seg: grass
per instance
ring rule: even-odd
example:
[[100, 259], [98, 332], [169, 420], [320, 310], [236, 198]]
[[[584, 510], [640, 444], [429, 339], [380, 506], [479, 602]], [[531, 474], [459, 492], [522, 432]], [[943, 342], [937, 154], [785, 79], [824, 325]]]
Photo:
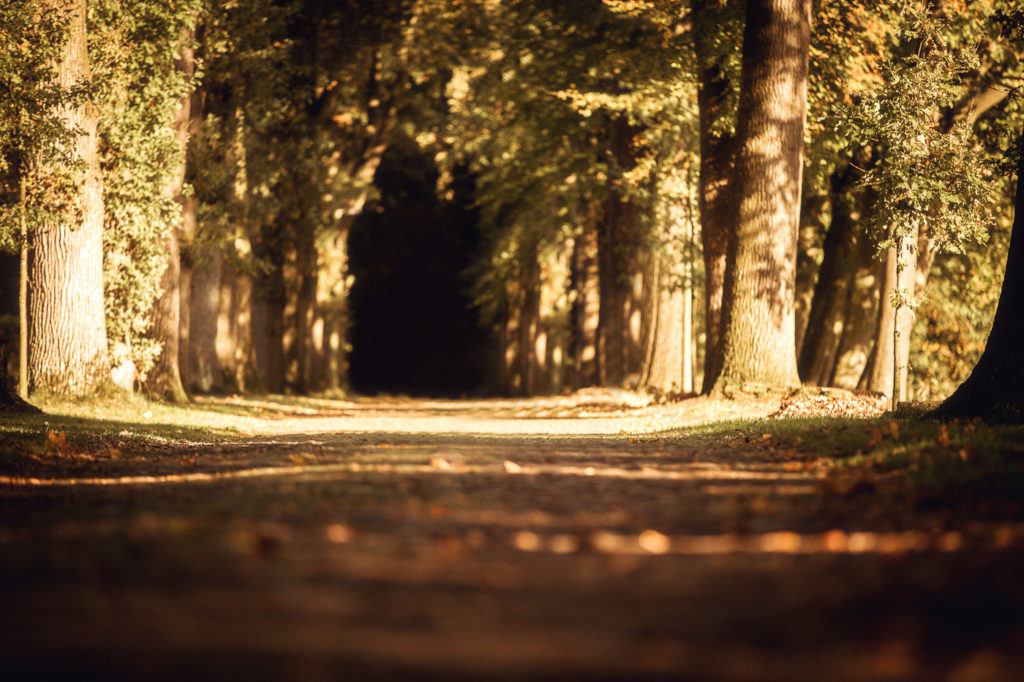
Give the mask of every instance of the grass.
[[[942, 423], [926, 419], [922, 410], [908, 409], [870, 419], [834, 417], [793, 417], [770, 419], [732, 419], [658, 433], [656, 440], [684, 440], [709, 448], [740, 446], [761, 448], [772, 459], [814, 460], [828, 464], [836, 476], [898, 479], [904, 491], [914, 503], [977, 506], [1015, 504], [1018, 511], [1024, 502], [1024, 426], [990, 426], [979, 422]], [[67, 473], [99, 467], [127, 471], [144, 457], [151, 461], [170, 456], [195, 450], [231, 446], [268, 429], [266, 419], [337, 410], [338, 404], [324, 399], [275, 396], [256, 399], [228, 399], [177, 406], [150, 402], [138, 396], [119, 394], [73, 402], [50, 399], [40, 404], [46, 415], [0, 415], [0, 474], [17, 475], [41, 471]]]
[[[872, 479], [899, 478], [901, 490], [912, 504], [924, 506], [948, 506], [952, 508], [999, 508], [1001, 514], [1024, 515], [1024, 426], [988, 425], [979, 421], [944, 423], [928, 419], [922, 409], [903, 409], [895, 414], [890, 413], [873, 419], [809, 417], [713, 422], [694, 428], [672, 432], [676, 436], [695, 440], [709, 447], [730, 441], [762, 446], [768, 452], [791, 454], [794, 450], [826, 461], [835, 477]], [[869, 493], [877, 489], [876, 485], [851, 486]]]
[[45, 414], [20, 414], [0, 413], [0, 474], [15, 475], [45, 472], [72, 473], [114, 462], [120, 470], [130, 466], [131, 460], [145, 454], [154, 457], [201, 447], [209, 447], [240, 440], [254, 431], [257, 420], [239, 415], [225, 415], [201, 406], [176, 406], [154, 403], [137, 396], [115, 394], [72, 402], [52, 399], [34, 400]]

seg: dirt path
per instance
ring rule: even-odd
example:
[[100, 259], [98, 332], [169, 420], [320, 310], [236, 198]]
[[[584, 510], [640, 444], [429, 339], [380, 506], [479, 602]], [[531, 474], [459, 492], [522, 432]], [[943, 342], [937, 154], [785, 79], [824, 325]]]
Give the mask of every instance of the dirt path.
[[[457, 402], [429, 401], [308, 402], [302, 410], [268, 403], [247, 441], [105, 463], [66, 474], [7, 477], [0, 488], [0, 666], [19, 679], [43, 672], [108, 679], [450, 679], [1011, 680], [1024, 671], [1024, 524], [952, 518], [941, 510], [905, 512], [898, 489], [840, 496], [825, 479], [829, 469], [814, 454], [774, 450], [755, 439], [664, 435], [669, 427], [700, 424], [722, 407], [699, 401], [664, 407], [625, 406], [596, 399], [583, 405], [577, 400]], [[777, 403], [734, 404], [737, 414], [772, 413]]]

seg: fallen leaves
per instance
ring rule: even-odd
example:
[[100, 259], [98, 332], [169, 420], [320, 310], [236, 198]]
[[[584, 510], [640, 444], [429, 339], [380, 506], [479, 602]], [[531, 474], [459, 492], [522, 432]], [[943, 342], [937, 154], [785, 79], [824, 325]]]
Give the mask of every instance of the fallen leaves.
[[847, 417], [868, 418], [875, 417], [886, 412], [890, 404], [885, 396], [877, 393], [847, 391], [835, 389], [822, 390], [816, 394], [798, 390], [784, 398], [779, 408], [768, 418], [811, 417]]

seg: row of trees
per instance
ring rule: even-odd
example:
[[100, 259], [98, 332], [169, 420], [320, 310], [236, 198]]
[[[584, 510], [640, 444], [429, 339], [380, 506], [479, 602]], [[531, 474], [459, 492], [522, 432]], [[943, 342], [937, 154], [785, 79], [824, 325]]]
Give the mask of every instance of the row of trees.
[[[23, 260], [22, 389], [76, 395], [93, 391], [113, 374], [124, 386], [141, 385], [153, 397], [183, 402], [190, 392], [345, 390], [350, 336], [348, 238], [354, 219], [376, 200], [373, 177], [389, 145], [412, 142], [435, 160], [439, 196], [452, 195], [454, 179], [470, 176], [487, 252], [472, 273], [479, 314], [501, 345], [501, 390], [537, 394], [593, 384], [638, 386], [663, 392], [730, 391], [746, 384], [858, 386], [904, 397], [913, 375], [924, 398], [950, 390], [980, 353], [1002, 271], [992, 253], [1008, 242], [1011, 176], [998, 167], [1021, 120], [1020, 103], [1010, 95], [1021, 77], [1008, 2], [859, 1], [815, 7], [807, 0], [560, 0], [466, 1], [195, 0], [164, 6], [139, 0], [18, 1], [3, 5], [3, 127], [0, 131], [0, 238]], [[911, 341], [923, 351], [910, 363]]]

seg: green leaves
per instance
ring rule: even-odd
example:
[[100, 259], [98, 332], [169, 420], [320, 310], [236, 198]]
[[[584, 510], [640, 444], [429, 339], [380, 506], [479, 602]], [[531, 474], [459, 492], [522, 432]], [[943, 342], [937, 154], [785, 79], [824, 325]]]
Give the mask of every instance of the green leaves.
[[167, 264], [166, 241], [181, 219], [181, 208], [167, 190], [182, 167], [181, 149], [171, 127], [173, 115], [195, 84], [177, 65], [183, 49], [192, 48], [190, 32], [204, 3], [200, 0], [183, 0], [173, 3], [155, 3], [144, 0], [99, 0], [93, 3], [89, 19], [90, 55], [93, 67], [93, 99], [100, 112], [100, 151], [104, 182], [104, 270], [107, 328], [113, 366], [131, 359], [142, 380], [162, 349], [148, 337], [153, 305], [162, 293], [161, 278]]
[[966, 124], [947, 125], [944, 113], [963, 96], [961, 77], [978, 65], [972, 50], [954, 46], [951, 23], [911, 4], [896, 32], [902, 41], [902, 53], [880, 65], [880, 85], [863, 93], [857, 105], [841, 106], [840, 128], [857, 145], [868, 145], [876, 148], [877, 162], [863, 174], [863, 186], [871, 189], [875, 207], [870, 220], [881, 250], [905, 239], [916, 241], [919, 234], [931, 237], [940, 249], [962, 251], [966, 244], [982, 241], [986, 237], [992, 190], [987, 159]]
[[86, 88], [80, 85], [63, 86], [56, 80], [56, 68], [68, 37], [68, 25], [64, 12], [29, 0], [11, 0], [0, 4], [0, 249], [12, 251], [20, 247], [22, 218], [29, 230], [76, 210], [73, 200], [81, 171], [71, 160], [72, 141], [77, 131], [67, 128], [58, 112], [60, 108], [76, 106], [86, 95]]

